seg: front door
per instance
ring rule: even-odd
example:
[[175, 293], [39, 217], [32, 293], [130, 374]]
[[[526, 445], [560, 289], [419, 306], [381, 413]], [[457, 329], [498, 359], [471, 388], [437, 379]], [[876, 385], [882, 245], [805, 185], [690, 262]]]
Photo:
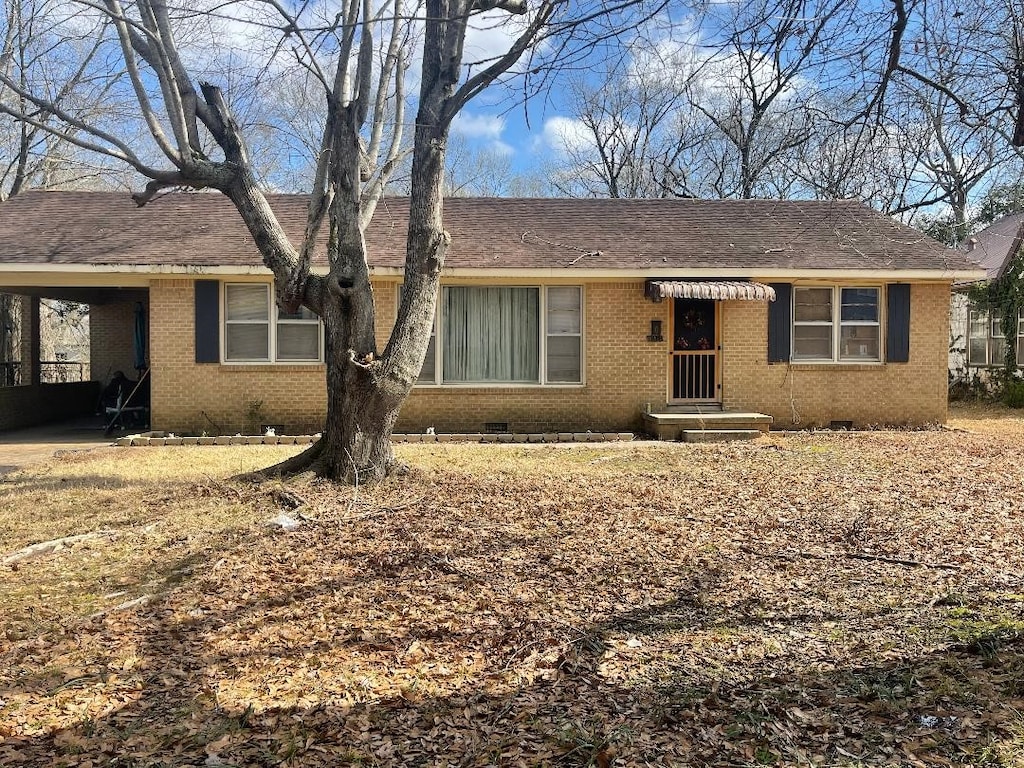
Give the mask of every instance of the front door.
[[670, 400], [678, 402], [720, 402], [718, 344], [718, 302], [711, 300], [685, 299], [674, 299], [670, 383]]

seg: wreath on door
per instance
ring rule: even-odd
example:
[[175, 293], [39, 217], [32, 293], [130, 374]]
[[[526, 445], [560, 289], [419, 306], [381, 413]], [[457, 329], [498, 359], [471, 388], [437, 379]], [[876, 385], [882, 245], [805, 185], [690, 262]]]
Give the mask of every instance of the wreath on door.
[[684, 313], [682, 319], [682, 325], [685, 329], [692, 330], [696, 330], [706, 324], [706, 320], [703, 312], [695, 308], [691, 308]]

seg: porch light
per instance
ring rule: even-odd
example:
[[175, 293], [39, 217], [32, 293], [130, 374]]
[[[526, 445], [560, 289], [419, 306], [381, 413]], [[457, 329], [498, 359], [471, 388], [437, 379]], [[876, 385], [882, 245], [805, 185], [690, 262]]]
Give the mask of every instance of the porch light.
[[662, 333], [663, 321], [659, 319], [652, 319], [650, 327], [650, 335], [648, 335], [647, 340], [651, 342], [660, 342], [664, 340]]

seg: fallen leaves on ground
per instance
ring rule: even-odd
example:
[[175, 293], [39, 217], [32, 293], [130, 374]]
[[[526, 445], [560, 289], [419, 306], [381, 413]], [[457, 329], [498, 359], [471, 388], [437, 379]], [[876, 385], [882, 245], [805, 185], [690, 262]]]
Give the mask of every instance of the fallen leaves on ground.
[[[46, 539], [79, 533], [53, 484], [72, 486], [93, 522], [120, 523], [118, 536], [85, 542], [0, 573], [0, 590], [11, 597], [0, 607], [0, 764], [77, 766], [124, 765], [596, 765], [1024, 765], [1024, 464], [1021, 435], [934, 431], [775, 436], [750, 444], [527, 447], [406, 446], [401, 455], [413, 468], [408, 475], [357, 491], [321, 483], [238, 485], [226, 479], [262, 456], [248, 447], [218, 453], [216, 467], [179, 469], [183, 451], [170, 448], [145, 453], [154, 478], [130, 480], [139, 451], [55, 463], [0, 483], [5, 505], [32, 498], [34, 534]], [[2, 541], [4, 554], [31, 543], [14, 523]], [[293, 533], [266, 524], [283, 511], [302, 522]]]

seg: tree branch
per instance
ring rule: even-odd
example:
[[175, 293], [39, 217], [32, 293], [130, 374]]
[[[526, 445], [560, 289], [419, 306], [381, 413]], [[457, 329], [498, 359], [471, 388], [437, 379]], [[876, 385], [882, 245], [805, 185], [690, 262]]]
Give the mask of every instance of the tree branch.
[[531, 45], [535, 44], [539, 32], [547, 25], [555, 10], [556, 2], [549, 0], [542, 3], [526, 30], [515, 41], [508, 51], [485, 69], [470, 78], [448, 99], [440, 116], [439, 125], [447, 127], [457, 114], [471, 99], [482, 91], [513, 66]]

